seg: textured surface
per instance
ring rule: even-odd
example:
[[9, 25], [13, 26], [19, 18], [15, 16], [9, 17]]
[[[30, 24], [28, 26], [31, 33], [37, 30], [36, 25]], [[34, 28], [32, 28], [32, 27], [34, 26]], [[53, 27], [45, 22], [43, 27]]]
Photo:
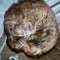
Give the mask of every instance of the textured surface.
[[7, 44], [10, 48], [16, 52], [21, 51], [19, 50], [23, 50], [27, 55], [32, 56], [40, 55], [47, 52], [55, 45], [58, 34], [57, 27], [56, 19], [54, 14], [53, 12], [44, 1], [37, 1], [39, 0], [32, 2], [34, 1], [29, 1], [29, 0], [27, 1], [20, 2], [16, 4], [13, 4], [6, 12], [4, 16], [4, 31], [6, 34], [8, 39], [7, 40]]
[[[2, 35], [3, 31], [3, 24], [4, 16], [3, 16], [5, 12], [13, 2], [16, 2], [16, 0], [0, 0], [0, 37]], [[49, 60], [60, 60], [60, 39], [59, 37], [57, 44], [52, 51], [47, 54], [47, 56], [45, 55], [39, 59], [38, 60], [42, 59], [40, 60], [46, 60], [44, 59]], [[60, 22], [60, 0], [45, 0], [47, 3], [51, 8], [55, 13], [57, 21], [59, 24]], [[1, 38], [0, 41], [1, 39], [0, 45], [2, 42], [2, 45], [0, 47], [1, 50], [1, 47], [4, 47], [4, 49], [3, 48], [2, 55], [1, 53], [0, 56], [1, 54], [3, 58], [3, 59], [0, 60], [7, 60], [10, 56], [14, 55], [12, 56], [16, 56], [13, 54], [13, 52], [9, 54], [9, 52], [11, 52], [5, 45], [5, 48], [4, 46], [5, 44], [4, 38], [3, 41]], [[30, 58], [29, 58], [25, 56], [24, 57], [27, 59], [23, 59], [21, 56], [23, 56], [23, 54], [20, 56], [19, 55], [20, 59], [25, 60], [34, 60]], [[60, 25], [58, 24], [58, 29], [60, 33]], [[53, 7], [51, 7], [51, 6], [52, 6]], [[55, 47], [56, 47], [56, 48], [55, 49]], [[7, 51], [7, 49], [8, 49], [8, 50]], [[50, 53], [51, 53], [51, 54], [50, 55]], [[52, 55], [52, 53], [53, 53], [53, 54]], [[7, 55], [9, 56], [6, 56]]]

